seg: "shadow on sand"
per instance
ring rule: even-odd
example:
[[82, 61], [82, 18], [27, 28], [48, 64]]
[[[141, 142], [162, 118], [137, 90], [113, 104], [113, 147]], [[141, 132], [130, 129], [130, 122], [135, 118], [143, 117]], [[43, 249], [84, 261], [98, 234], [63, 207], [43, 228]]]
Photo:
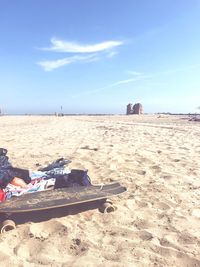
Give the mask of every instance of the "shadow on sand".
[[9, 219], [14, 221], [17, 225], [22, 224], [29, 222], [41, 222], [46, 221], [53, 218], [57, 218], [64, 217], [70, 215], [74, 215], [85, 211], [97, 209], [101, 206], [102, 202], [103, 201], [94, 201], [92, 202], [84, 203], [62, 207], [49, 209], [43, 210], [24, 212], [20, 212], [13, 214], [4, 214], [0, 213], [1, 222], [6, 219]]

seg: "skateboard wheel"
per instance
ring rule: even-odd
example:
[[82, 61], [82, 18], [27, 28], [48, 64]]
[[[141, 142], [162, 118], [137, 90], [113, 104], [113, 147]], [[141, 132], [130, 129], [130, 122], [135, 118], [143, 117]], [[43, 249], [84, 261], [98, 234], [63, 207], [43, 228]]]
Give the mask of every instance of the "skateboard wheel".
[[107, 202], [103, 203], [101, 207], [98, 209], [103, 213], [107, 213], [114, 212], [116, 209], [115, 205], [114, 207], [113, 204], [110, 202]]
[[2, 222], [0, 230], [2, 234], [3, 233], [4, 233], [8, 231], [12, 230], [16, 228], [15, 222], [11, 220], [6, 220]]

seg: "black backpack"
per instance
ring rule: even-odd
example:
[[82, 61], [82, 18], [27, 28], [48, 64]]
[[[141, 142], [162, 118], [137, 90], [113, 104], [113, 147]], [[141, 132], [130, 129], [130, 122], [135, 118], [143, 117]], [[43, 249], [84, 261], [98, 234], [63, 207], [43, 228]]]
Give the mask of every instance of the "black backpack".
[[87, 173], [88, 172], [87, 170], [85, 171], [83, 170], [73, 169], [72, 168], [71, 173], [57, 177], [56, 176], [55, 188], [54, 186], [55, 190], [57, 188], [69, 187], [80, 186], [89, 186], [91, 185], [91, 181]]

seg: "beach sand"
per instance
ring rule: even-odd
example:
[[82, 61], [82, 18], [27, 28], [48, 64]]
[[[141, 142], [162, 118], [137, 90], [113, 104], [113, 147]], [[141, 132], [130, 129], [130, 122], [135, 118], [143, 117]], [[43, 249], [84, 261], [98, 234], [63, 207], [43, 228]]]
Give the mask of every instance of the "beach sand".
[[70, 215], [43, 212], [44, 219], [38, 218], [34, 221], [27, 221], [17, 225], [16, 229], [0, 235], [0, 266], [52, 266], [56, 267], [81, 266], [115, 267], [144, 266], [200, 266], [200, 122], [190, 122], [182, 117], [174, 116], [166, 116], [134, 115], [132, 116], [67, 116], [63, 117], [43, 116], [0, 116], [0, 147], [8, 148], [8, 156], [14, 166], [36, 170], [38, 164], [44, 166], [60, 157], [64, 157], [73, 160], [69, 168], [87, 169], [93, 183], [107, 183], [118, 181], [128, 188], [127, 192], [113, 199], [118, 209], [114, 213], [102, 214], [96, 209], [88, 210]]

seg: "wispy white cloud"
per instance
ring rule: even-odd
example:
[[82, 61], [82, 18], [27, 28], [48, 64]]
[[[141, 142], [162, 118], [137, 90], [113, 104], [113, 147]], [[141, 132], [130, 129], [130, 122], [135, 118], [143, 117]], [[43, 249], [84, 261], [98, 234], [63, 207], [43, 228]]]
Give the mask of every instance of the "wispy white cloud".
[[143, 75], [143, 73], [136, 71], [125, 71], [130, 75], [135, 76], [139, 76]]
[[[65, 57], [61, 59], [53, 60], [46, 60], [37, 62], [37, 64], [41, 66], [45, 71], [51, 71], [58, 68], [74, 63], [79, 62], [85, 62], [85, 63], [98, 61], [99, 60], [103, 57], [104, 58], [111, 58], [115, 56], [117, 54], [116, 47], [120, 46], [124, 44], [124, 42], [115, 40], [107, 41], [91, 45], [85, 44], [75, 43], [77, 42], [64, 41], [60, 39], [55, 38], [51, 38], [51, 45], [50, 47], [42, 48], [40, 49], [43, 50], [53, 52], [67, 53], [67, 54], [71, 53], [76, 54], [76, 55], [69, 57]], [[81, 56], [78, 55], [81, 54]]]
[[[191, 70], [199, 69], [200, 68], [200, 64], [194, 64], [192, 65], [187, 65], [180, 67], [175, 67], [177, 68], [171, 67], [173, 68], [165, 70], [158, 72], [152, 73], [147, 77], [155, 78], [163, 76], [173, 75], [174, 74], [183, 72], [187, 72]], [[128, 70], [129, 71], [124, 71], [128, 74], [132, 76], [137, 78], [142, 77], [145, 75], [141, 72]]]
[[132, 83], [137, 81], [147, 79], [152, 77], [150, 75], [146, 75], [142, 74], [140, 76], [131, 78], [129, 79], [120, 80], [118, 81], [103, 87], [97, 89], [85, 91], [85, 92], [74, 95], [71, 97], [75, 98], [82, 97], [80, 96], [87, 95], [97, 93], [111, 88], [116, 87], [120, 85], [125, 84]]
[[51, 71], [58, 68], [63, 67], [63, 66], [78, 62], [85, 62], [85, 63], [97, 61], [98, 60], [98, 56], [97, 58], [96, 54], [92, 54], [90, 55], [82, 56], [78, 56], [66, 57], [62, 59], [55, 60], [51, 60], [41, 61], [36, 64], [40, 65], [45, 71]]
[[117, 55], [119, 53], [115, 51], [111, 51], [107, 53], [107, 57], [110, 58], [111, 58]]
[[105, 51], [110, 50], [118, 46], [123, 45], [123, 42], [121, 41], [115, 40], [107, 41], [91, 45], [89, 44], [80, 44], [75, 42], [65, 41], [60, 39], [54, 38], [52, 38], [51, 41], [51, 45], [50, 47], [42, 48], [42, 50], [52, 51], [56, 52], [75, 53], [91, 53]]
[[140, 75], [140, 76], [128, 79], [117, 81], [116, 83], [112, 84], [112, 87], [117, 86], [123, 84], [125, 84], [141, 80], [149, 78], [151, 78], [151, 76], [149, 75]]

